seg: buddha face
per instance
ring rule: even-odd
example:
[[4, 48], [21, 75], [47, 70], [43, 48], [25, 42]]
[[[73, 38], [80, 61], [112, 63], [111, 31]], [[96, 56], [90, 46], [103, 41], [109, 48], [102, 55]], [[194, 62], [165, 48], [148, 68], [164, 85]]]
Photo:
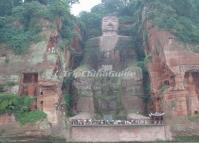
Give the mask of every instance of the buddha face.
[[118, 30], [119, 22], [117, 17], [113, 16], [106, 16], [108, 17], [104, 17], [102, 21], [102, 31], [105, 32], [117, 32]]

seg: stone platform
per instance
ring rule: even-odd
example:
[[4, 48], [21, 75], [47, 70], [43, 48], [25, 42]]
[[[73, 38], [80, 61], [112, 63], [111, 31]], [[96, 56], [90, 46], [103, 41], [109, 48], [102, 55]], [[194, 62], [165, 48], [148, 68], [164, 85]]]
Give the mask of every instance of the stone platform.
[[169, 127], [164, 125], [141, 125], [123, 126], [119, 125], [115, 126], [109, 126], [103, 125], [105, 126], [75, 126], [71, 127], [70, 141], [73, 142], [121, 142], [144, 141], [168, 141], [172, 139]]

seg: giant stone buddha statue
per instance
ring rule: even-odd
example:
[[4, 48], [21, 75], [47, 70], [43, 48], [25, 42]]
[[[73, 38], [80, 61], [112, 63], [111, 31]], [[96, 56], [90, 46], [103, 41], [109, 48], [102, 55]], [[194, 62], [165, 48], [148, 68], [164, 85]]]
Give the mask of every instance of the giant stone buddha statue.
[[106, 115], [110, 116], [114, 119], [124, 118], [128, 116], [128, 114], [135, 113], [142, 113], [144, 108], [142, 100], [143, 92], [143, 83], [142, 72], [140, 68], [136, 66], [137, 62], [136, 51], [132, 45], [132, 41], [130, 37], [118, 35], [119, 19], [115, 16], [107, 16], [102, 19], [102, 36], [89, 39], [86, 43], [85, 55], [84, 60], [84, 64], [76, 69], [75, 72], [95, 71], [98, 72], [110, 72], [114, 71], [114, 73], [132, 73], [131, 76], [109, 76], [103, 77], [99, 76], [93, 77], [77, 77], [74, 83], [77, 93], [77, 98], [76, 105], [75, 109], [77, 113], [85, 112], [90, 114], [94, 118], [102, 118], [108, 116]]

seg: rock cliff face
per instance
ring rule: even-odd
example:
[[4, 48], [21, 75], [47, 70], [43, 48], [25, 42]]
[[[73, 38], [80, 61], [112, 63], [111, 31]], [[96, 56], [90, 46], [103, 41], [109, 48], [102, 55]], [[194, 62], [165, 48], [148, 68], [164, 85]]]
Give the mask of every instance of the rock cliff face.
[[[74, 36], [71, 44], [69, 48], [61, 49], [59, 46], [60, 41], [61, 41], [59, 33], [62, 21], [60, 19], [56, 19], [54, 23], [49, 23], [51, 22], [45, 20], [41, 20], [41, 25], [42, 29], [40, 42], [32, 44], [26, 53], [21, 55], [17, 55], [12, 51], [7, 49], [6, 45], [0, 45], [0, 78], [1, 92], [17, 94], [21, 96], [31, 96], [36, 98], [31, 108], [32, 110], [36, 109], [44, 111], [47, 115], [48, 121], [54, 125], [58, 124], [59, 116], [64, 112], [62, 98], [63, 100], [62, 87], [64, 76], [64, 71], [70, 68], [74, 62], [72, 58], [72, 54], [71, 49], [75, 49], [75, 47], [77, 51], [80, 46], [80, 39]], [[7, 118], [8, 121], [11, 120], [9, 116], [5, 115], [5, 117], [2, 116], [2, 122], [4, 122], [4, 118]], [[52, 29], [50, 25], [54, 25], [57, 29]], [[78, 29], [75, 30], [79, 33]]]
[[150, 24], [146, 24], [146, 27], [148, 35], [147, 46], [145, 50], [150, 59], [148, 66], [150, 76], [152, 97], [153, 97], [153, 106], [155, 111], [162, 111], [173, 117], [182, 116], [193, 115], [198, 114], [199, 110], [199, 93], [198, 89], [199, 85], [198, 83], [199, 71], [199, 53], [193, 51], [198, 48], [198, 45], [192, 45], [180, 42], [175, 36], [170, 33], [166, 31], [161, 30], [155, 27]]
[[[67, 135], [66, 126], [65, 106], [64, 97], [63, 82], [65, 74], [65, 71], [68, 71], [74, 68], [78, 65], [77, 59], [81, 56], [81, 42], [80, 29], [77, 27], [73, 30], [77, 33], [72, 37], [71, 42], [67, 47], [61, 47], [62, 40], [60, 36], [62, 21], [58, 17], [54, 23], [41, 19], [40, 26], [42, 27], [42, 31], [40, 34], [41, 38], [39, 42], [31, 44], [26, 53], [19, 55], [17, 55], [11, 50], [3, 44], [0, 45], [0, 93], [16, 94], [20, 96], [29, 96], [34, 97], [34, 101], [30, 108], [31, 111], [40, 110], [47, 114], [47, 118], [32, 125], [28, 124], [22, 128], [16, 120], [14, 115], [6, 114], [0, 115], [0, 130], [2, 136], [22, 136], [58, 136], [63, 138]], [[57, 28], [53, 29], [52, 30], [52, 25]]]

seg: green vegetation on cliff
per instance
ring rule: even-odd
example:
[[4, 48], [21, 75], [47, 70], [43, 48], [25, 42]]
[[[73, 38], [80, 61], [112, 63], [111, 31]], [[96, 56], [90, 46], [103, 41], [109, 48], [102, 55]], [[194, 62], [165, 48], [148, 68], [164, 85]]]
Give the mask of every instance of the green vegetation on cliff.
[[[143, 10], [145, 13], [145, 20], [148, 20], [159, 27], [170, 31], [178, 37], [182, 41], [191, 43], [195, 43], [199, 42], [199, 18], [198, 14], [199, 12], [199, 4], [198, 0], [135, 0], [131, 1], [121, 0], [103, 0], [102, 3], [96, 6], [89, 12], [82, 12], [80, 15], [79, 20], [81, 24], [82, 31], [84, 32], [84, 39], [87, 39], [101, 35], [101, 18], [105, 15], [110, 14], [119, 15], [121, 23], [125, 24], [130, 23], [136, 24], [137, 26], [133, 25], [126, 28], [120, 29], [121, 34], [133, 35], [135, 37], [143, 22], [141, 18]], [[72, 31], [74, 24], [75, 18], [70, 15], [70, 5], [78, 1], [79, 0], [26, 0], [23, 3], [22, 0], [0, 0], [0, 42], [4, 42], [17, 53], [22, 53], [30, 46], [31, 42], [35, 41], [40, 40], [39, 34], [41, 31], [41, 25], [40, 20], [45, 19], [49, 21], [55, 21], [56, 18], [61, 18], [63, 23], [60, 32], [60, 34], [63, 40], [63, 44], [68, 44], [72, 35]]]
[[40, 40], [39, 33], [41, 32], [42, 28], [41, 26], [42, 22], [41, 20], [46, 20], [51, 22], [52, 24], [59, 17], [62, 21], [62, 25], [60, 33], [62, 40], [66, 43], [64, 44], [68, 44], [72, 35], [73, 25], [75, 19], [74, 18], [70, 13], [70, 9], [69, 4], [71, 4], [77, 1], [77, 0], [41, 0], [25, 0], [25, 2], [22, 2], [22, 0], [1, 0], [0, 3], [0, 42], [4, 42], [5, 43], [18, 54], [24, 53], [30, 45], [32, 41], [33, 42]]
[[7, 82], [3, 84], [0, 84], [0, 94], [2, 91], [3, 93], [5, 89], [8, 88], [15, 86], [17, 83], [15, 82]]
[[41, 111], [33, 111], [29, 112], [22, 112], [15, 114], [16, 119], [23, 125], [29, 123], [34, 123], [43, 119], [47, 117], [46, 113], [45, 113]]
[[1, 115], [6, 113], [15, 115], [16, 120], [20, 122], [21, 124], [32, 123], [33, 123], [40, 120], [44, 118], [46, 118], [46, 114], [44, 112], [40, 111], [30, 111], [30, 107], [33, 102], [34, 99], [30, 97], [26, 96], [19, 96], [11, 94], [4, 94], [0, 93], [0, 115]]
[[[130, 27], [125, 31], [129, 34], [136, 34], [135, 32], [144, 27], [141, 27], [144, 21], [142, 20], [146, 20], [151, 22], [155, 25], [159, 27], [169, 31], [176, 35], [181, 41], [189, 43], [199, 43], [199, 1], [197, 0], [134, 0], [130, 1], [122, 0], [103, 0], [102, 3], [96, 6], [92, 9], [90, 13], [85, 12], [80, 15], [80, 19], [84, 24], [88, 39], [89, 38], [97, 36], [100, 34], [100, 30], [101, 18], [105, 15], [111, 14], [116, 15], [120, 18], [120, 22], [124, 23], [128, 23], [130, 22], [135, 24], [140, 26], [138, 27]], [[135, 36], [137, 35], [132, 35]]]
[[70, 89], [73, 89], [72, 82], [73, 84], [74, 78], [71, 74], [69, 77], [65, 77], [63, 81], [63, 87], [64, 87], [63, 91], [64, 99], [65, 107], [66, 115], [69, 116], [73, 116], [73, 111], [72, 107], [73, 105], [74, 95], [75, 95], [73, 90]]
[[199, 121], [199, 114], [195, 114], [197, 115], [190, 116], [189, 115], [188, 120], [193, 121]]
[[176, 35], [181, 41], [191, 43], [198, 43], [199, 41], [199, 14], [198, 16], [199, 10], [199, 1], [197, 0], [151, 0], [153, 1], [148, 1], [146, 2], [147, 10], [147, 16], [150, 21], [151, 19], [153, 23], [161, 28], [168, 30]]

